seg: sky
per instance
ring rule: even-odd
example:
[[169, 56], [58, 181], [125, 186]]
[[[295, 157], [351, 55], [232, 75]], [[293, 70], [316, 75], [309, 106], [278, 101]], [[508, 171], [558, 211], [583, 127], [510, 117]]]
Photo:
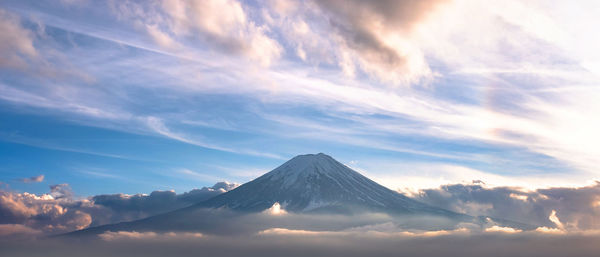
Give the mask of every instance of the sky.
[[[387, 256], [597, 256], [600, 233], [600, 145], [600, 33], [600, 1], [363, 0], [150, 0], [146, 1], [118, 0], [1, 0], [0, 5], [0, 256], [195, 256], [199, 254], [215, 256], [361, 256], [377, 254]], [[240, 213], [225, 208], [202, 209], [198, 203], [227, 192], [275, 168], [296, 155], [324, 153], [382, 185], [429, 206], [453, 212], [466, 219], [446, 219], [438, 215], [394, 216], [387, 212], [367, 211], [354, 214], [293, 212], [278, 202], [263, 211]], [[79, 230], [80, 237], [51, 237]]]
[[409, 192], [450, 184], [482, 181], [491, 186], [513, 186], [534, 190], [552, 187], [585, 187], [600, 177], [596, 166], [600, 159], [600, 101], [600, 36], [597, 32], [600, 4], [596, 1], [481, 1], [459, 0], [391, 1], [239, 1], [235, 0], [211, 1], [89, 1], [83, 0], [37, 1], [0, 1], [0, 164], [0, 186], [9, 191], [44, 194], [51, 185], [68, 184], [78, 197], [120, 193], [131, 194], [173, 190], [178, 194], [224, 181], [246, 183], [298, 154], [323, 152], [391, 189]]

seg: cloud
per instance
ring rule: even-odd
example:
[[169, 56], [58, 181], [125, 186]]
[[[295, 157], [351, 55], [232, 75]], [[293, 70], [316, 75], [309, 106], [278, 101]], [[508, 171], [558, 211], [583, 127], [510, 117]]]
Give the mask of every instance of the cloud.
[[[456, 1], [441, 3], [423, 1], [423, 10], [415, 6], [415, 10], [431, 11], [429, 17], [411, 29], [418, 35], [410, 38], [418, 46], [418, 50], [431, 57], [428, 61], [446, 63], [443, 68], [436, 70], [448, 79], [463, 79], [467, 81], [465, 85], [440, 85], [484, 95], [484, 99], [473, 97], [474, 104], [452, 103], [452, 97], [430, 98], [410, 92], [402, 92], [374, 97], [378, 101], [373, 103], [364, 101], [371, 92], [379, 90], [371, 87], [369, 92], [350, 98], [351, 89], [325, 90], [310, 88], [325, 98], [330, 95], [348, 104], [364, 107], [371, 106], [376, 113], [389, 114], [400, 119], [407, 117], [415, 118], [418, 129], [406, 133], [423, 134], [440, 139], [469, 140], [527, 148], [531, 151], [555, 158], [568, 164], [573, 168], [595, 173], [594, 163], [597, 158], [596, 125], [590, 118], [597, 106], [592, 100], [597, 91], [593, 85], [583, 92], [569, 90], [561, 93], [541, 93], [538, 89], [562, 88], [566, 84], [597, 85], [597, 78], [583, 70], [581, 66], [561, 51], [575, 48], [576, 43], [565, 45], [563, 41], [568, 42], [568, 31], [558, 24], [570, 24], [574, 19], [550, 15], [556, 10], [547, 10], [534, 4], [526, 4], [516, 1], [506, 1], [493, 9], [475, 1]], [[385, 9], [372, 6], [379, 3], [363, 2], [345, 5], [343, 1], [322, 1], [325, 10], [334, 9], [321, 15], [331, 14], [333, 20], [337, 19], [351, 27], [350, 32], [359, 33], [361, 26], [369, 26], [373, 23], [359, 23], [355, 26], [351, 21], [371, 18], [386, 20], [386, 10], [396, 10], [394, 6], [386, 6], [384, 2]], [[489, 73], [464, 76], [454, 76], [462, 71], [478, 68], [489, 71], [504, 70], [518, 78]], [[372, 128], [390, 127], [389, 119], [364, 124]], [[407, 95], [420, 100], [411, 105], [397, 95]], [[411, 7], [410, 2], [394, 1], [399, 6]], [[406, 124], [403, 119], [395, 128], [406, 129]], [[530, 23], [530, 15], [541, 18]], [[535, 80], [525, 85], [520, 82], [527, 79]], [[319, 27], [311, 23], [307, 26], [312, 30]], [[598, 51], [593, 48], [585, 48], [592, 54]], [[438, 8], [427, 9], [428, 3]], [[389, 133], [404, 133], [389, 129]], [[348, 114], [355, 114], [360, 111], [352, 110]], [[404, 17], [397, 22], [407, 22]], [[387, 98], [397, 98], [386, 103]], [[408, 103], [404, 108], [399, 108], [403, 103]], [[418, 126], [422, 120], [424, 127]], [[352, 8], [358, 5], [365, 8]], [[474, 88], [466, 85], [472, 83]], [[511, 35], [507, 41], [507, 34]]]
[[237, 149], [225, 147], [219, 145], [208, 143], [203, 140], [197, 138], [193, 138], [188, 135], [174, 132], [169, 128], [165, 125], [162, 119], [155, 117], [151, 116], [145, 118], [145, 122], [152, 131], [168, 138], [189, 144], [211, 149], [227, 152], [251, 155], [255, 156], [259, 156], [276, 159], [284, 159], [280, 156], [275, 154], [265, 152], [243, 149]]
[[537, 232], [549, 234], [562, 234], [566, 233], [565, 231], [557, 228], [541, 227], [537, 227], [535, 231]]
[[[63, 197], [66, 195], [62, 193], [56, 198], [51, 194], [38, 195], [26, 193], [16, 193], [0, 191], [0, 224], [5, 224], [22, 225], [36, 231], [40, 231], [46, 233], [57, 233], [75, 230], [85, 228], [91, 224], [91, 216], [87, 213], [78, 210], [89, 204], [85, 201], [75, 203]], [[64, 192], [64, 184], [60, 190]], [[55, 188], [52, 193], [56, 193]], [[12, 227], [16, 229], [22, 227]], [[9, 229], [8, 226], [3, 229]]]
[[510, 233], [518, 233], [523, 231], [521, 230], [509, 227], [502, 227], [495, 225], [491, 227], [485, 229], [485, 232], [493, 232]]
[[76, 67], [71, 66], [62, 53], [47, 45], [52, 42], [46, 33], [44, 24], [34, 19], [24, 19], [15, 13], [0, 8], [0, 29], [3, 33], [0, 35], [0, 39], [3, 43], [0, 47], [0, 68], [13, 72], [18, 72], [32, 78], [52, 79], [66, 81], [70, 79], [75, 79], [88, 83], [94, 79]]
[[[399, 227], [392, 223], [383, 223], [385, 224], [367, 225], [338, 231], [322, 230], [306, 230], [298, 229], [276, 228], [272, 228], [264, 230], [258, 232], [257, 235], [262, 236], [276, 236], [280, 235], [285, 236], [303, 236], [344, 237], [371, 238], [371, 237], [380, 238], [408, 238], [429, 237], [433, 237], [453, 235], [466, 235], [470, 233], [470, 230], [466, 228], [459, 228], [452, 230], [412, 230]], [[489, 231], [497, 231], [496, 228], [505, 229], [510, 229], [508, 228], [502, 228], [495, 226]], [[487, 232], [490, 228], [484, 230]], [[518, 233], [522, 231], [514, 231]]]
[[128, 231], [124, 231], [112, 232], [108, 231], [98, 236], [103, 240], [109, 241], [126, 238], [129, 239], [144, 239], [155, 238], [157, 237], [157, 233], [151, 232], [142, 232], [142, 233], [134, 231], [130, 232]]
[[193, 50], [198, 43], [207, 45], [212, 49], [234, 56], [243, 56], [264, 66], [268, 66], [279, 59], [283, 51], [279, 43], [269, 35], [269, 27], [259, 24], [251, 19], [246, 7], [240, 2], [236, 0], [216, 1], [218, 0], [198, 1], [165, 0], [160, 2], [146, 3], [122, 2], [112, 2], [110, 6], [113, 12], [119, 19], [133, 23], [135, 27], [148, 33], [155, 43], [168, 50], [181, 51]]
[[[481, 155], [477, 153], [468, 153], [457, 158], [468, 162], [479, 158], [486, 158], [482, 165], [491, 165], [484, 168], [491, 170], [481, 170], [472, 168], [468, 166], [435, 162], [418, 162], [404, 161], [400, 162], [392, 159], [379, 159], [362, 162], [351, 166], [355, 170], [359, 171], [386, 187], [399, 190], [408, 195], [417, 194], [420, 190], [455, 184], [480, 184], [485, 187], [500, 187], [505, 186], [518, 187], [524, 190], [534, 190], [539, 188], [560, 187], [576, 187], [587, 184], [571, 174], [555, 174], [541, 178], [533, 177], [526, 174], [503, 174], [504, 166], [536, 165], [527, 160], [517, 160], [509, 165], [505, 163], [500, 166], [500, 159], [487, 158], [487, 154]], [[510, 197], [521, 200], [526, 196], [515, 192]], [[497, 164], [499, 167], [489, 167]], [[447, 158], [454, 159], [449, 156]]]
[[105, 217], [95, 217], [99, 220], [95, 225], [114, 223], [121, 221], [129, 221], [143, 218], [170, 211], [189, 206], [203, 201], [233, 189], [240, 184], [225, 182], [219, 182], [211, 187], [204, 187], [200, 189], [195, 189], [181, 194], [177, 194], [173, 191], [154, 191], [148, 195], [142, 194], [130, 195], [124, 194], [98, 195], [90, 197], [90, 201], [96, 205], [107, 209], [112, 213], [111, 218], [107, 220]]
[[564, 229], [564, 225], [563, 224], [560, 220], [556, 215], [556, 210], [552, 210], [551, 215], [550, 213], [549, 220], [551, 221], [555, 224], [558, 229], [562, 230]]
[[265, 26], [258, 25], [249, 18], [241, 3], [235, 0], [217, 1], [219, 0], [199, 1], [192, 1], [170, 0], [164, 2], [162, 6], [171, 20], [171, 29], [174, 34], [187, 36], [200, 35], [200, 39], [211, 45], [215, 48], [223, 51], [243, 54], [251, 59], [256, 60], [263, 65], [268, 66], [281, 55], [282, 49], [278, 42], [267, 35], [269, 28]]
[[62, 184], [51, 185], [50, 188], [50, 195], [55, 199], [59, 199], [63, 198], [66, 199], [70, 199], [73, 197], [73, 193], [71, 188], [69, 184], [64, 183]]
[[304, 62], [313, 65], [337, 66], [346, 76], [356, 78], [364, 75], [392, 85], [410, 85], [431, 80], [434, 76], [424, 55], [413, 38], [412, 31], [423, 20], [443, 1], [340, 1], [334, 0], [330, 1], [267, 1], [262, 10], [262, 20], [283, 36], [279, 41]]
[[0, 46], [0, 68], [24, 69], [28, 64], [28, 60], [37, 58], [39, 54], [34, 45], [34, 35], [30, 30], [23, 28], [18, 17], [9, 13], [2, 9], [0, 9], [0, 31], [4, 31], [0, 37], [0, 41], [4, 42]]
[[[215, 190], [220, 192], [223, 193], [234, 189], [240, 185], [241, 184], [236, 183], [222, 182], [217, 182], [216, 184], [209, 188], [203, 187], [205, 188], [200, 189], [200, 191], [205, 190], [211, 191]], [[189, 193], [194, 192], [194, 190], [193, 190]]]
[[598, 218], [600, 214], [598, 207], [598, 201], [600, 197], [600, 184], [597, 183], [589, 186], [572, 188], [560, 187], [534, 190], [515, 187], [487, 187], [483, 184], [460, 184], [446, 185], [439, 188], [422, 190], [413, 198], [429, 204], [447, 209], [472, 215], [481, 215], [511, 220], [541, 227], [540, 230], [545, 232], [557, 230], [580, 231], [600, 229], [598, 225]]
[[423, 54], [412, 38], [412, 29], [424, 19], [444, 1], [438, 0], [418, 1], [379, 1], [375, 3], [360, 1], [349, 2], [337, 1], [305, 1], [294, 3], [287, 1], [271, 1], [262, 6], [247, 5], [236, 0], [218, 1], [193, 1], [168, 0], [157, 3], [149, 4], [138, 4], [130, 2], [115, 3], [111, 6], [115, 15], [125, 21], [132, 21], [135, 27], [142, 27], [159, 46], [171, 48], [176, 44], [189, 45], [180, 49], [192, 50], [190, 43], [201, 42], [214, 50], [241, 55], [258, 62], [264, 66], [269, 66], [285, 54], [287, 46], [293, 46], [298, 57], [307, 62], [336, 64], [348, 75], [355, 76], [357, 69], [381, 80], [395, 84], [413, 84], [425, 79], [430, 80], [433, 75]]
[[200, 233], [190, 233], [182, 232], [178, 233], [174, 232], [161, 233], [149, 232], [123, 231], [111, 232], [113, 231], [108, 231], [98, 235], [101, 239], [106, 241], [123, 240], [147, 240], [149, 239], [168, 240], [192, 238], [200, 238], [204, 235]]
[[131, 195], [121, 194], [92, 196], [86, 199], [76, 199], [68, 184], [50, 185], [50, 193], [39, 195], [28, 193], [20, 193], [5, 191], [0, 191], [0, 224], [5, 224], [0, 229], [0, 235], [10, 236], [14, 234], [35, 236], [62, 233], [110, 223], [115, 223], [139, 219], [189, 206], [235, 188], [239, 184], [224, 182], [220, 182], [211, 187], [205, 187], [180, 194], [170, 191], [155, 191], [148, 195]]
[[597, 245], [598, 235], [560, 235], [542, 236], [538, 234], [510, 233], [489, 233], [482, 235], [452, 234], [430, 237], [411, 237], [407, 236], [383, 237], [368, 235], [354, 237], [344, 235], [323, 233], [319, 234], [295, 235], [278, 234], [253, 236], [226, 236], [218, 237], [208, 236], [196, 237], [190, 236], [184, 237], [177, 234], [173, 236], [158, 234], [153, 238], [149, 232], [139, 232], [140, 238], [127, 238], [124, 233], [112, 232], [115, 240], [79, 240], [74, 245], [73, 240], [31, 241], [23, 242], [0, 242], [1, 251], [8, 256], [35, 256], [40, 255], [63, 256], [80, 256], [82, 252], [91, 257], [140, 255], [145, 256], [167, 256], [175, 254], [182, 257], [203, 255], [218, 256], [286, 256], [294, 257], [307, 256], [342, 256], [346, 257], [378, 255], [383, 256], [396, 256], [400, 255], [420, 257], [431, 256], [489, 256], [494, 257], [507, 256], [594, 256], [599, 249]]
[[[400, 251], [411, 256], [449, 255], [455, 256], [499, 256], [525, 254], [529, 255], [558, 256], [577, 253], [586, 256], [594, 253], [598, 250], [594, 242], [598, 240], [598, 235], [594, 230], [584, 231], [558, 232], [556, 228], [540, 227], [532, 231], [524, 231], [510, 227], [495, 225], [481, 227], [473, 224], [458, 224], [455, 228], [428, 230], [422, 230], [405, 227], [414, 221], [406, 221], [379, 214], [369, 214], [348, 216], [340, 215], [292, 214], [275, 216], [265, 213], [234, 215], [225, 210], [198, 210], [177, 218], [192, 222], [187, 225], [179, 227], [167, 222], [166, 226], [156, 222], [144, 230], [121, 229], [102, 232], [90, 240], [85, 237], [78, 237], [78, 244], [73, 244], [72, 238], [57, 238], [50, 241], [40, 240], [31, 240], [30, 236], [43, 234], [23, 225], [0, 225], [0, 234], [9, 236], [26, 235], [22, 241], [6, 238], [0, 238], [0, 250], [11, 256], [14, 251], [22, 254], [44, 250], [43, 254], [57, 254], [88, 251], [94, 256], [113, 256], [128, 255], [132, 252], [146, 256], [162, 256], [176, 252], [180, 256], [197, 256], [199, 248], [206, 254], [225, 256], [237, 256], [241, 254], [267, 256], [303, 256], [309, 255], [342, 256], [364, 256], [374, 252], [387, 256], [395, 256]], [[230, 187], [225, 184], [221, 184], [211, 189]], [[497, 254], [499, 245], [506, 249]], [[425, 223], [432, 222], [424, 217], [420, 217]], [[206, 227], [202, 228], [198, 223], [203, 223]], [[208, 230], [206, 234], [199, 230]], [[211, 228], [220, 232], [210, 231]]]
[[276, 202], [269, 208], [263, 211], [263, 212], [268, 214], [271, 215], [285, 215], [287, 212], [282, 207], [279, 203], [280, 202]]
[[167, 48], [176, 48], [178, 47], [178, 43], [168, 35], [160, 30], [157, 25], [146, 25], [146, 29], [147, 29], [149, 35], [153, 38], [156, 43], [162, 47]]
[[330, 29], [336, 33], [339, 41], [339, 47], [343, 53], [342, 56], [349, 56], [355, 64], [345, 64], [350, 66], [358, 66], [368, 73], [371, 73], [384, 80], [396, 83], [410, 84], [418, 82], [425, 77], [431, 77], [432, 73], [423, 55], [411, 39], [411, 30], [416, 26], [443, 1], [435, 0], [425, 1], [346, 1], [330, 0], [332, 1], [316, 1], [317, 5], [321, 6], [325, 13], [329, 14]]
[[146, 122], [149, 128], [155, 132], [166, 137], [179, 141], [190, 144], [212, 149], [229, 152], [233, 152], [235, 150], [209, 144], [196, 139], [192, 139], [185, 135], [171, 131], [164, 123], [161, 119], [154, 117], [147, 117]]
[[20, 180], [21, 182], [26, 183], [38, 183], [43, 181], [44, 180], [44, 176], [43, 174], [41, 175], [35, 176], [28, 178], [24, 178]]
[[321, 231], [297, 230], [299, 229], [294, 230], [282, 228], [272, 228], [270, 229], [269, 229], [258, 232], [259, 235], [296, 235], [315, 236], [320, 235], [331, 234], [335, 232]]
[[23, 239], [30, 239], [33, 237], [40, 235], [43, 232], [31, 228], [21, 224], [0, 224], [0, 239], [2, 238]]

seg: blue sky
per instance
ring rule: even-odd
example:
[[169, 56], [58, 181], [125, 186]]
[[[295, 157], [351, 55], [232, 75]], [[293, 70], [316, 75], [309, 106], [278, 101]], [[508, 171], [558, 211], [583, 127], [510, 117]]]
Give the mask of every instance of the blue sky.
[[[522, 186], [531, 188], [584, 185], [597, 178], [596, 163], [600, 160], [599, 111], [600, 38], [594, 35], [597, 3], [563, 6], [559, 3], [551, 7], [540, 2], [505, 1], [493, 4], [474, 1], [425, 1], [421, 4], [392, 3], [384, 7], [359, 1], [356, 7], [336, 1], [201, 1], [4, 1], [0, 5], [0, 42], [0, 113], [0, 181], [12, 190], [42, 193], [52, 184], [67, 183], [81, 196], [105, 193], [145, 193], [154, 190], [174, 190], [181, 192], [222, 181], [247, 182], [298, 154], [324, 152], [393, 189], [429, 188], [449, 183], [482, 180], [492, 185]], [[45, 175], [41, 183], [23, 183], [22, 178]]]

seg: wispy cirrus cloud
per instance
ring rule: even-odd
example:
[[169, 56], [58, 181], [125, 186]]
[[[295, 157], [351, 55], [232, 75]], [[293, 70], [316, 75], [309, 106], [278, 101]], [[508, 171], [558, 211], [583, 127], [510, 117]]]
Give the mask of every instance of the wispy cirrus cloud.
[[280, 156], [275, 154], [262, 152], [258, 151], [241, 149], [231, 148], [227, 148], [213, 144], [206, 143], [199, 140], [190, 138], [190, 136], [184, 135], [171, 131], [163, 122], [163, 121], [155, 117], [147, 117], [147, 123], [150, 128], [155, 132], [159, 134], [175, 140], [190, 144], [195, 145], [202, 147], [221, 151], [251, 155], [277, 159], [285, 159]]
[[[41, 83], [24, 89], [26, 82], [15, 78], [2, 82], [3, 100], [19, 106], [33, 106], [88, 125], [107, 127], [135, 133], [157, 135], [193, 145], [241, 155], [276, 158], [331, 145], [408, 155], [479, 169], [472, 160], [492, 160], [508, 164], [506, 173], [530, 173], [529, 165], [497, 153], [526, 152], [533, 162], [551, 161], [555, 168], [564, 168], [583, 184], [596, 176], [595, 165], [600, 154], [595, 133], [598, 127], [593, 118], [599, 107], [596, 103], [598, 78], [593, 68], [596, 48], [569, 38], [584, 38], [586, 33], [572, 30], [571, 10], [559, 11], [530, 3], [507, 1], [488, 8], [477, 1], [449, 1], [358, 3], [362, 12], [347, 3], [334, 1], [270, 2], [255, 4], [239, 1], [211, 2], [120, 2], [109, 5], [97, 4], [118, 19], [107, 21], [104, 16], [91, 15], [86, 19], [61, 14], [61, 7], [38, 11], [38, 20], [46, 26], [47, 37], [56, 40], [63, 38], [60, 33], [72, 33], [76, 47], [49, 44], [34, 35], [32, 28], [17, 24], [29, 35], [33, 46], [43, 45], [45, 50], [36, 50], [43, 58], [52, 47], [70, 63], [96, 80], [84, 85], [80, 77], [66, 83]], [[22, 6], [8, 8], [11, 21], [25, 19], [28, 10]], [[231, 15], [197, 15], [217, 8]], [[479, 146], [486, 148], [474, 157], [470, 148]], [[390, 15], [390, 11], [411, 13], [401, 17]], [[104, 56], [120, 56], [108, 61]], [[536, 16], [535, 23], [525, 17]], [[285, 141], [286, 148], [275, 143]], [[444, 142], [442, 147], [431, 142]], [[588, 23], [595, 19], [586, 15]]]

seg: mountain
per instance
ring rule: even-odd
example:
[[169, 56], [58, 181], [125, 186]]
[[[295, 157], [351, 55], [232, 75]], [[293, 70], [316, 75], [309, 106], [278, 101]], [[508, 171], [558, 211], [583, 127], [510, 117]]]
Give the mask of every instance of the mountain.
[[[324, 154], [320, 153], [297, 156], [271, 171], [232, 190], [191, 206], [170, 212], [139, 220], [95, 227], [69, 233], [70, 236], [98, 235], [107, 231], [190, 231], [219, 234], [230, 233], [254, 233], [270, 228], [286, 228], [319, 230], [325, 228], [339, 230], [371, 224], [379, 224], [391, 222], [405, 228], [412, 228], [429, 230], [452, 229], [460, 224], [467, 223], [482, 226], [493, 224], [505, 224], [512, 227], [527, 228], [525, 224], [487, 217], [474, 217], [427, 205], [384, 187]], [[297, 214], [278, 216], [266, 215], [264, 211], [276, 206], [277, 203], [287, 212]], [[370, 215], [376, 213], [385, 215]]]
[[344, 165], [326, 154], [320, 153], [296, 156], [270, 172], [233, 190], [210, 199], [197, 205], [202, 207], [219, 208], [223, 207], [235, 210], [252, 212], [266, 210], [278, 202], [287, 212], [318, 212], [349, 213], [363, 211], [376, 211], [394, 214], [423, 214], [453, 216], [457, 216], [458, 214], [442, 209], [429, 206], [386, 188]]

